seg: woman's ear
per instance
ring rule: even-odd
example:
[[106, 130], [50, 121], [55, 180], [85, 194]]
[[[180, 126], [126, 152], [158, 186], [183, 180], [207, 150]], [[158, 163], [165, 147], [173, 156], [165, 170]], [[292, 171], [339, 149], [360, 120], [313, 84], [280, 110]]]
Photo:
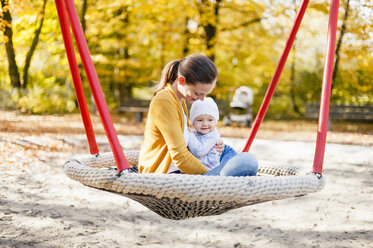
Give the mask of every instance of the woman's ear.
[[185, 77], [181, 76], [179, 76], [178, 79], [178, 83], [183, 86], [184, 86], [186, 82]]

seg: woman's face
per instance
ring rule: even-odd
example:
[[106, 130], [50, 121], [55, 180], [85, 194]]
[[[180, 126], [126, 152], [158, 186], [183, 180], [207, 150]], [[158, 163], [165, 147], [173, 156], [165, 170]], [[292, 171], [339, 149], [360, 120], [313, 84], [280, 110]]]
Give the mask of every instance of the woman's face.
[[211, 83], [196, 83], [195, 85], [187, 84], [188, 83], [179, 84], [178, 90], [182, 97], [190, 104], [198, 100], [204, 100], [205, 96], [211, 93], [216, 84], [216, 80]]

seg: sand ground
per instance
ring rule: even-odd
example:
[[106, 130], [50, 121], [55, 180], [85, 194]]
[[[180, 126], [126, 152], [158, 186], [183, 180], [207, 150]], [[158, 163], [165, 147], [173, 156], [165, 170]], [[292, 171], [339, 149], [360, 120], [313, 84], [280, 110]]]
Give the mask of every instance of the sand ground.
[[[366, 247], [373, 247], [373, 154], [372, 135], [363, 135], [361, 142], [332, 142], [327, 144], [324, 163], [324, 175], [327, 179], [327, 184], [321, 192], [302, 197], [264, 203], [229, 211], [223, 215], [197, 218], [179, 221], [170, 220], [160, 217], [138, 203], [117, 195], [86, 187], [66, 177], [63, 172], [62, 165], [67, 159], [87, 152], [84, 135], [79, 133], [53, 132], [28, 132], [11, 129], [0, 133], [0, 247], [204, 247]], [[275, 138], [271, 139], [261, 137], [255, 140], [251, 152], [260, 160], [269, 160], [292, 164], [310, 170], [312, 165], [315, 144], [312, 140]], [[119, 135], [124, 149], [137, 149], [141, 146], [142, 135]], [[240, 151], [246, 140], [241, 138], [224, 137], [224, 141]], [[102, 152], [108, 150], [105, 137], [99, 133], [98, 142]], [[22, 123], [9, 115], [7, 119], [12, 126], [22, 129]]]

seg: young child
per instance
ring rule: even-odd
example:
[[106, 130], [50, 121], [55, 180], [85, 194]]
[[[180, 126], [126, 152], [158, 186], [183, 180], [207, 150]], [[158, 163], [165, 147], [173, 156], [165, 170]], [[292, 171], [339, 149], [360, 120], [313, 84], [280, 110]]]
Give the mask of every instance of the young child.
[[[189, 132], [188, 147], [191, 153], [196, 157], [210, 170], [220, 165], [220, 154], [214, 148], [215, 144], [221, 139], [219, 133], [216, 128], [217, 122], [219, 119], [219, 113], [217, 105], [212, 98], [206, 98], [203, 101], [199, 100], [196, 101], [192, 104], [190, 112], [190, 119], [192, 122], [195, 130]], [[231, 149], [228, 156], [224, 156], [224, 161], [227, 161], [236, 154], [232, 148], [226, 146], [226, 148]]]

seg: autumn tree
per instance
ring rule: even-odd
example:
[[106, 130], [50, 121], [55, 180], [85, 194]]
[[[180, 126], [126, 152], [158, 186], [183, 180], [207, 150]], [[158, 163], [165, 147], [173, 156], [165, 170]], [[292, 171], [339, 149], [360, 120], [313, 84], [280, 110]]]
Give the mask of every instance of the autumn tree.
[[43, 0], [43, 2], [40, 14], [40, 18], [39, 23], [36, 29], [35, 28], [33, 39], [30, 47], [25, 59], [25, 62], [23, 72], [23, 82], [22, 87], [26, 89], [28, 82], [28, 74], [32, 58], [36, 49], [42, 29], [45, 17], [45, 10], [47, 2], [47, 0]]
[[[206, 48], [206, 52], [209, 57], [214, 61], [216, 56], [216, 45], [219, 39], [218, 34], [220, 32], [227, 32], [235, 30], [255, 24], [260, 22], [262, 18], [260, 11], [261, 7], [256, 12], [252, 7], [248, 9], [246, 7], [250, 5], [257, 5], [251, 1], [247, 2], [232, 1], [226, 2], [222, 0], [211, 1], [205, 0], [196, 0], [195, 4], [199, 14], [199, 24], [203, 29], [204, 33], [203, 35]], [[229, 16], [230, 19], [231, 20], [225, 23], [220, 22], [228, 19], [226, 18], [222, 19], [221, 16], [222, 8], [224, 12], [223, 15]], [[232, 17], [233, 19], [235, 14], [239, 15], [243, 18], [236, 22], [232, 22]], [[226, 13], [229, 11], [234, 13]]]
[[372, 104], [373, 88], [373, 81], [369, 71], [373, 62], [373, 46], [371, 33], [372, 27], [373, 1], [366, 1], [362, 3], [361, 1], [347, 0], [341, 6], [341, 18], [342, 22], [339, 30], [339, 34], [336, 47], [336, 58], [333, 75], [333, 83], [332, 98], [335, 103], [342, 104], [346, 103], [359, 105], [368, 104]]
[[2, 24], [4, 35], [5, 40], [5, 44], [7, 55], [9, 70], [9, 74], [12, 87], [17, 88], [26, 88], [28, 84], [28, 74], [32, 58], [36, 49], [37, 45], [39, 41], [40, 34], [42, 29], [45, 16], [45, 11], [47, 0], [43, 0], [43, 1], [40, 13], [40, 20], [37, 19], [38, 25], [34, 32], [32, 42], [25, 58], [24, 66], [23, 71], [23, 82], [21, 83], [19, 70], [17, 65], [16, 58], [16, 54], [14, 49], [13, 40], [12, 17], [10, 11], [10, 6], [8, 0], [1, 0], [2, 10]]
[[[219, 70], [218, 83], [212, 94], [218, 99], [228, 100], [234, 89], [243, 85], [251, 87], [255, 94], [254, 109], [258, 109], [273, 74], [295, 18], [294, 6], [298, 9], [301, 1], [256, 1], [220, 0], [216, 1], [198, 0], [159, 0], [155, 1], [137, 0], [81, 0], [76, 2], [81, 21], [96, 70], [109, 105], [113, 108], [121, 104], [122, 99], [134, 97], [151, 98], [151, 87], [159, 78], [162, 69], [168, 61], [181, 58], [190, 53], [202, 53], [212, 57]], [[51, 1], [43, 0], [33, 1], [3, 0], [0, 14], [2, 28], [0, 45], [5, 48], [0, 50], [0, 93], [14, 89], [27, 88], [22, 99], [12, 99], [17, 102], [17, 107], [32, 112], [75, 110], [74, 94], [55, 7]], [[295, 47], [291, 52], [269, 109], [268, 117], [298, 116], [303, 113], [306, 102], [318, 102], [320, 95], [329, 9], [329, 3], [324, 1], [311, 1], [298, 33]], [[372, 68], [373, 58], [371, 30], [372, 1], [345, 0], [340, 8], [336, 55], [335, 75], [332, 93], [334, 103], [363, 104], [372, 103], [373, 95]], [[31, 104], [32, 99], [39, 99]]]
[[20, 80], [20, 76], [15, 56], [13, 41], [12, 18], [10, 11], [9, 0], [1, 0], [2, 12], [2, 30], [4, 34], [4, 43], [5, 45], [8, 62], [8, 67], [10, 79], [12, 87], [16, 88], [20, 88], [21, 84]]

